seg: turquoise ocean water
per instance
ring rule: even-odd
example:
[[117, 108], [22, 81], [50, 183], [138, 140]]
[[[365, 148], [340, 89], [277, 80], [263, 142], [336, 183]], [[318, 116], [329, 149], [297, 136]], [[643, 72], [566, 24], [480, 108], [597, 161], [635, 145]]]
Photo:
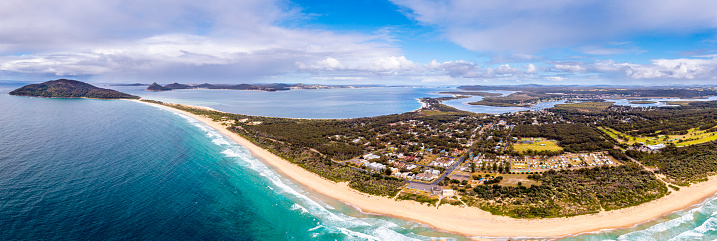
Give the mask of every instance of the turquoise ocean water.
[[[20, 86], [0, 86], [0, 240], [429, 240], [433, 239], [462, 240], [467, 238], [434, 230], [413, 222], [363, 213], [347, 205], [309, 190], [284, 177], [252, 156], [246, 149], [197, 121], [171, 112], [135, 102], [76, 99], [50, 99], [9, 96], [5, 93]], [[566, 238], [572, 240], [713, 240], [717, 235], [717, 201], [710, 200], [701, 205], [630, 229], [615, 230]]]

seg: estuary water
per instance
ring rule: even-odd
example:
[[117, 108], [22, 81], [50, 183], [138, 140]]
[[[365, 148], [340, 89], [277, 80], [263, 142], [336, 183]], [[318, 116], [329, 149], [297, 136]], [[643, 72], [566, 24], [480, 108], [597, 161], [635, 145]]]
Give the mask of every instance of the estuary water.
[[[436, 240], [463, 240], [467, 238], [434, 230], [413, 222], [362, 213], [348, 205], [311, 191], [293, 182], [252, 156], [246, 149], [199, 122], [178, 114], [139, 103], [119, 100], [52, 99], [8, 96], [7, 92], [20, 86], [0, 85], [0, 240]], [[717, 201], [710, 200], [695, 208], [628, 229], [609, 231], [566, 238], [570, 240], [711, 240], [717, 238]]]

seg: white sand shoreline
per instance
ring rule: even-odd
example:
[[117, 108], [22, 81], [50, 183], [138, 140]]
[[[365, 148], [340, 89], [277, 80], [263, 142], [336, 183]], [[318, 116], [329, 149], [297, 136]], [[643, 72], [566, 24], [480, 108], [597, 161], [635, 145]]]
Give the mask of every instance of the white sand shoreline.
[[493, 215], [477, 208], [462, 208], [457, 206], [443, 205], [437, 208], [424, 205], [411, 201], [396, 201], [388, 198], [369, 195], [352, 189], [345, 183], [337, 183], [330, 181], [291, 163], [256, 145], [208, 118], [192, 114], [188, 112], [157, 104], [141, 102], [180, 113], [193, 118], [215, 129], [251, 151], [253, 155], [297, 182], [315, 191], [348, 204], [366, 213], [390, 216], [415, 221], [447, 232], [476, 237], [543, 237], [556, 238], [632, 227], [691, 207], [702, 202], [717, 193], [717, 178], [711, 176], [708, 181], [681, 188], [660, 199], [633, 207], [595, 214], [564, 218], [558, 218], [525, 220]]

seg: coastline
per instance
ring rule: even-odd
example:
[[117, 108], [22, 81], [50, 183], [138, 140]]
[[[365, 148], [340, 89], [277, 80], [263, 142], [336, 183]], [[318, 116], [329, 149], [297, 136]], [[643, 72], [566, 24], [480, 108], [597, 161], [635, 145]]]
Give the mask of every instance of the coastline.
[[[362, 193], [348, 187], [347, 183], [337, 183], [330, 181], [291, 163], [256, 145], [229, 130], [219, 123], [205, 117], [158, 104], [140, 102], [175, 112], [194, 118], [220, 132], [251, 151], [254, 156], [262, 160], [293, 180], [315, 191], [348, 204], [366, 213], [390, 216], [415, 221], [445, 231], [475, 237], [563, 237], [610, 229], [629, 228], [695, 205], [712, 196], [717, 192], [717, 178], [711, 176], [708, 181], [681, 188], [679, 192], [672, 190], [670, 194], [657, 200], [633, 207], [594, 214], [565, 218], [535, 219], [525, 220], [493, 215], [480, 209], [471, 207], [463, 208], [457, 206], [443, 205], [437, 208], [410, 201], [396, 201], [390, 198], [374, 196]], [[212, 109], [205, 107], [193, 106], [199, 108]]]

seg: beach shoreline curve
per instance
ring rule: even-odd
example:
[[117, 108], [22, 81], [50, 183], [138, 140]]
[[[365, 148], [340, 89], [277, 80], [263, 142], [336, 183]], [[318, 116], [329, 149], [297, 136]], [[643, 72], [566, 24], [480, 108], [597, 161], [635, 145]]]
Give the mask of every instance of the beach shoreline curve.
[[[530, 237], [555, 238], [573, 236], [581, 234], [633, 227], [694, 206], [717, 194], [717, 178], [713, 176], [705, 182], [694, 184], [689, 187], [681, 187], [679, 191], [672, 190], [670, 195], [637, 206], [594, 214], [560, 218], [536, 219], [518, 219], [502, 216], [493, 215], [477, 208], [442, 205], [438, 207], [428, 206], [412, 201], [399, 201], [384, 197], [369, 195], [350, 188], [347, 183], [336, 183], [300, 167], [258, 146], [209, 118], [159, 104], [132, 100], [185, 115], [197, 120], [214, 129], [246, 148], [261, 161], [273, 167], [292, 180], [328, 197], [347, 203], [365, 213], [389, 216], [421, 223], [443, 231], [474, 237]], [[206, 107], [183, 105], [189, 107], [211, 109]]]

